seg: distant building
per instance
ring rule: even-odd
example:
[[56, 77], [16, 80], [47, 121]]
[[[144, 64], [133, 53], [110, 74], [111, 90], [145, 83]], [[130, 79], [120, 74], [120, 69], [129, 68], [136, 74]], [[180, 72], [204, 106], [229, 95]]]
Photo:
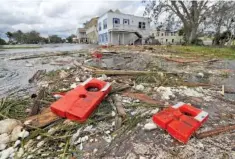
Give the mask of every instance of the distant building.
[[140, 17], [132, 15], [122, 13], [118, 10], [114, 11], [110, 10], [98, 18], [98, 40], [99, 44], [104, 45], [109, 44], [116, 45], [137, 44], [135, 43], [144, 44], [146, 39], [149, 37], [150, 33], [150, 22], [149, 18]]
[[88, 41], [86, 33], [86, 29], [84, 28], [78, 28], [76, 33], [77, 37], [77, 42], [80, 43], [88, 43]]
[[98, 17], [94, 17], [96, 18], [93, 18], [89, 21], [85, 23], [86, 34], [87, 36], [88, 43], [90, 43], [97, 44], [98, 42], [98, 32], [97, 27]]
[[[72, 38], [72, 42], [75, 43], [79, 42], [78, 41], [77, 37], [73, 37], [75, 38]], [[68, 40], [65, 41], [68, 42]]]
[[153, 30], [152, 32], [152, 36], [162, 44], [181, 44], [183, 41], [183, 36], [179, 36], [179, 32], [177, 31], [160, 30], [159, 30]]

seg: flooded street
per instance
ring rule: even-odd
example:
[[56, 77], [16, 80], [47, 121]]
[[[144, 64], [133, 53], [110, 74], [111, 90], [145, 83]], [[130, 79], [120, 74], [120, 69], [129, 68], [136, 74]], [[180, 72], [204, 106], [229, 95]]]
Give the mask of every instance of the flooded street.
[[34, 85], [27, 82], [34, 74], [38, 70], [44, 70], [49, 71], [54, 70], [65, 67], [69, 67], [71, 64], [61, 65], [55, 64], [54, 61], [59, 61], [63, 60], [68, 61], [74, 58], [69, 56], [57, 57], [38, 58], [23, 60], [9, 60], [12, 58], [25, 56], [37, 54], [53, 53], [57, 53], [63, 51], [77, 51], [83, 49], [92, 48], [96, 45], [76, 44], [50, 44], [48, 45], [41, 45], [41, 48], [27, 49], [8, 49], [0, 51], [0, 97], [4, 97], [15, 92], [21, 91], [25, 93], [25, 90], [29, 90], [33, 91]]

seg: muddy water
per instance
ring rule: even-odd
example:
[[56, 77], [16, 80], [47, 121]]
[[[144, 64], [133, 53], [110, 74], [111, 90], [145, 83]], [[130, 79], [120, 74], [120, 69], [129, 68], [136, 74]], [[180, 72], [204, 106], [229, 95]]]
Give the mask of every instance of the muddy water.
[[[70, 66], [69, 61], [73, 60], [73, 57], [68, 56], [47, 58], [40, 59], [40, 58], [24, 60], [19, 60], [15, 61], [9, 60], [10, 58], [28, 55], [37, 54], [41, 54], [47, 52], [72, 51], [89, 48], [96, 47], [93, 45], [88, 45], [68, 44], [58, 44], [54, 45], [44, 45], [40, 48], [32, 49], [17, 49], [1, 50], [0, 53], [0, 98], [11, 94], [17, 92], [17, 93], [28, 92], [32, 92], [35, 88], [35, 84], [29, 84], [28, 81], [33, 75], [37, 70], [45, 70], [49, 71]], [[60, 61], [62, 60], [68, 64], [60, 65], [53, 64], [56, 60]]]

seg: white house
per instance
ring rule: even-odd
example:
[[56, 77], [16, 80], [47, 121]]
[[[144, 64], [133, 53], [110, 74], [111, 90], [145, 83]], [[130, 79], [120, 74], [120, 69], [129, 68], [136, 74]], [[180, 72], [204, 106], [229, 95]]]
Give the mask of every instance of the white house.
[[86, 33], [86, 29], [84, 28], [77, 28], [77, 30], [76, 34], [78, 43], [87, 43], [88, 42]]
[[97, 44], [98, 42], [98, 34], [97, 25], [98, 17], [95, 17], [93, 18], [87, 22], [85, 23], [86, 33], [88, 40], [89, 43]]
[[179, 36], [179, 32], [177, 31], [161, 30], [153, 30], [152, 32], [152, 36], [162, 44], [179, 44], [183, 43], [183, 36]]
[[106, 44], [117, 45], [135, 44], [137, 43], [144, 44], [146, 38], [148, 38], [150, 34], [150, 22], [149, 18], [140, 17], [132, 15], [122, 13], [118, 10], [114, 11], [110, 10], [98, 18], [98, 40], [100, 45], [108, 45]]

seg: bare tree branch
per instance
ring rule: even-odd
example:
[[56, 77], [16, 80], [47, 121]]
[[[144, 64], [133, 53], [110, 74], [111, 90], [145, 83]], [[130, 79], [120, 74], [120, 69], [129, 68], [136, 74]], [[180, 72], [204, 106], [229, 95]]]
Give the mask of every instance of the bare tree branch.
[[181, 5], [183, 9], [183, 10], [186, 14], [189, 19], [191, 18], [187, 9], [184, 3], [182, 2], [184, 1], [178, 1]]

